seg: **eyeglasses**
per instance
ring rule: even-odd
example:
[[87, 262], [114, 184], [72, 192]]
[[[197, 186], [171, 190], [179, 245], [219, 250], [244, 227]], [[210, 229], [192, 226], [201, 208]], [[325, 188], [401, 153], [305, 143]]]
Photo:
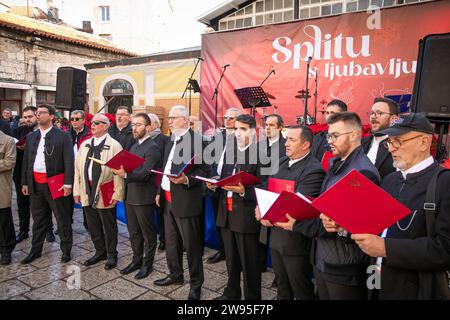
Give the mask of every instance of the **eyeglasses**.
[[350, 134], [354, 132], [352, 131], [348, 132], [342, 133], [334, 133], [326, 134], [326, 138], [328, 140], [326, 141], [331, 140], [334, 144], [340, 136]]
[[228, 116], [224, 116], [223, 119], [226, 120], [231, 120], [229, 121], [234, 120], [236, 119], [236, 117]]
[[70, 118], [71, 121], [75, 121], [76, 122], [81, 120], [81, 118]]
[[370, 117], [378, 117], [378, 118], [382, 116], [383, 114], [394, 115], [391, 113], [379, 111], [371, 111], [373, 112], [369, 112], [366, 114]]
[[387, 139], [383, 141], [384, 146], [387, 148], [391, 147], [395, 149], [397, 149], [401, 147], [404, 143], [415, 139], [423, 136], [424, 135], [420, 135], [407, 139], [395, 139], [387, 138]]
[[173, 121], [178, 118], [185, 118], [182, 116], [171, 116], [173, 117], [169, 116], [168, 119], [168, 121]]
[[106, 124], [106, 122], [100, 121], [92, 121], [92, 124], [97, 126], [98, 125], [102, 124]]

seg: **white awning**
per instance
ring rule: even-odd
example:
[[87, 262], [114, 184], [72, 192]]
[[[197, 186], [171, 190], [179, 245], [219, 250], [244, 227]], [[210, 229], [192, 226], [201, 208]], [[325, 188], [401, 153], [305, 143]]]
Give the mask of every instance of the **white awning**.
[[23, 90], [27, 90], [32, 89], [32, 86], [28, 84], [13, 83], [7, 82], [0, 82], [0, 88], [15, 89]]
[[37, 85], [32, 86], [38, 90], [45, 91], [56, 91], [56, 87], [51, 86]]

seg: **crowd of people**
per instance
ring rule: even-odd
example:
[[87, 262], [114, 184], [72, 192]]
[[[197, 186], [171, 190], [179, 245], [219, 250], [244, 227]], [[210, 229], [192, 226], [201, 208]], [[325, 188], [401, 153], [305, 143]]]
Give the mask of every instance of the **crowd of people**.
[[[165, 250], [169, 275], [153, 282], [157, 287], [184, 283], [183, 252], [187, 257], [190, 289], [187, 300], [199, 300], [204, 279], [203, 264], [225, 260], [229, 279], [220, 300], [244, 299], [261, 300], [261, 274], [265, 271], [270, 251], [278, 299], [320, 300], [409, 299], [449, 299], [447, 271], [450, 267], [450, 198], [447, 187], [450, 182], [450, 175], [433, 158], [430, 152], [434, 128], [425, 116], [413, 113], [401, 115], [397, 102], [381, 97], [375, 99], [368, 115], [372, 133], [363, 139], [361, 118], [341, 100], [331, 100], [326, 109], [327, 131], [314, 134], [307, 125], [286, 126], [281, 115], [273, 114], [266, 117], [263, 133], [258, 135], [256, 119], [237, 108], [228, 108], [223, 119], [224, 128], [210, 138], [205, 138], [195, 126], [198, 119], [191, 117], [184, 106], [173, 106], [167, 116], [171, 137], [161, 133], [160, 119], [154, 114], [139, 113], [132, 115], [127, 106], [117, 108], [114, 125], [104, 114], [95, 114], [88, 128], [85, 113], [79, 110], [71, 112], [69, 129], [63, 131], [55, 121], [56, 111], [53, 106], [26, 107], [21, 116], [22, 125], [14, 127], [10, 120], [1, 122], [0, 130], [0, 235], [1, 265], [9, 265], [15, 245], [30, 236], [30, 215], [33, 219], [31, 249], [21, 263], [28, 264], [41, 257], [44, 241], [54, 241], [52, 215], [56, 219], [63, 264], [71, 262], [73, 210], [75, 203], [82, 205], [84, 222], [95, 248], [95, 254], [83, 263], [88, 266], [103, 262], [106, 270], [114, 269], [118, 264], [116, 207], [118, 202], [124, 202], [127, 225], [133, 258], [120, 274], [134, 273], [137, 280], [151, 275], [156, 249]], [[286, 222], [272, 223], [261, 216], [253, 186], [238, 185], [218, 187], [213, 183], [203, 183], [195, 176], [222, 179], [243, 171], [261, 179], [258, 188], [267, 189], [271, 178], [293, 181], [295, 192], [315, 198], [329, 189], [352, 170], [357, 170], [411, 210], [411, 214], [389, 227], [381, 234], [351, 234], [323, 213], [319, 218], [299, 221], [286, 212]], [[203, 260], [205, 240], [205, 196], [211, 197], [220, 244], [217, 253]], [[132, 172], [101, 165], [96, 159], [107, 162], [123, 149], [146, 160]], [[64, 174], [63, 196], [54, 200], [48, 185], [49, 178]], [[14, 227], [11, 206], [13, 181], [15, 188], [20, 226], [17, 236]], [[375, 277], [379, 277], [379, 285], [369, 286], [370, 266], [375, 266]], [[333, 155], [326, 170], [321, 162], [326, 152]], [[156, 213], [160, 231], [153, 220]], [[151, 170], [160, 170], [164, 175], [155, 174]], [[346, 199], [334, 200], [351, 202], [350, 196]], [[112, 196], [102, 190], [111, 189]]]

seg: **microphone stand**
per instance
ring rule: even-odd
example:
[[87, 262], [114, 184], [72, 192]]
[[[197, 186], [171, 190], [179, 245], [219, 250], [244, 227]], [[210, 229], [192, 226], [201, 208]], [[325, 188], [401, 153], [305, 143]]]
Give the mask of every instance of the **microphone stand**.
[[318, 93], [318, 70], [316, 67], [315, 80], [315, 87], [314, 100], [315, 98], [314, 105], [314, 124], [318, 123], [317, 122], [317, 111]]
[[262, 86], [272, 74], [275, 74], [275, 70], [271, 70], [269, 74], [267, 76], [262, 82], [260, 85], [261, 88]]
[[308, 87], [309, 75], [310, 64], [312, 57], [309, 57], [307, 62], [306, 77], [306, 91], [305, 89], [306, 94], [304, 108], [304, 125], [307, 125], [308, 109], [308, 101], [309, 91]]
[[191, 84], [192, 79], [198, 67], [199, 63], [201, 60], [201, 58], [196, 58], [197, 60], [193, 71], [192, 71], [191, 75], [188, 80], [187, 85], [185, 89], [181, 98], [182, 99], [184, 99], [185, 96], [187, 91], [189, 91], [189, 115], [191, 115], [191, 96], [193, 88]]
[[223, 69], [218, 82], [214, 90], [214, 93], [212, 99], [213, 101], [215, 98], [215, 129], [217, 129], [217, 125], [218, 107], [218, 89], [220, 85], [227, 67], [222, 67]]

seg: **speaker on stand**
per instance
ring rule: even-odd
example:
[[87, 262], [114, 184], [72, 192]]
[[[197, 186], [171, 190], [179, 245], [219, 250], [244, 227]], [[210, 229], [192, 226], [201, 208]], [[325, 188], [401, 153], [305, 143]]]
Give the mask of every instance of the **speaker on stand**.
[[86, 102], [86, 87], [87, 71], [82, 70], [71, 67], [60, 67], [57, 71], [57, 76], [56, 95], [55, 102], [56, 108], [70, 111], [79, 110], [84, 110]]

